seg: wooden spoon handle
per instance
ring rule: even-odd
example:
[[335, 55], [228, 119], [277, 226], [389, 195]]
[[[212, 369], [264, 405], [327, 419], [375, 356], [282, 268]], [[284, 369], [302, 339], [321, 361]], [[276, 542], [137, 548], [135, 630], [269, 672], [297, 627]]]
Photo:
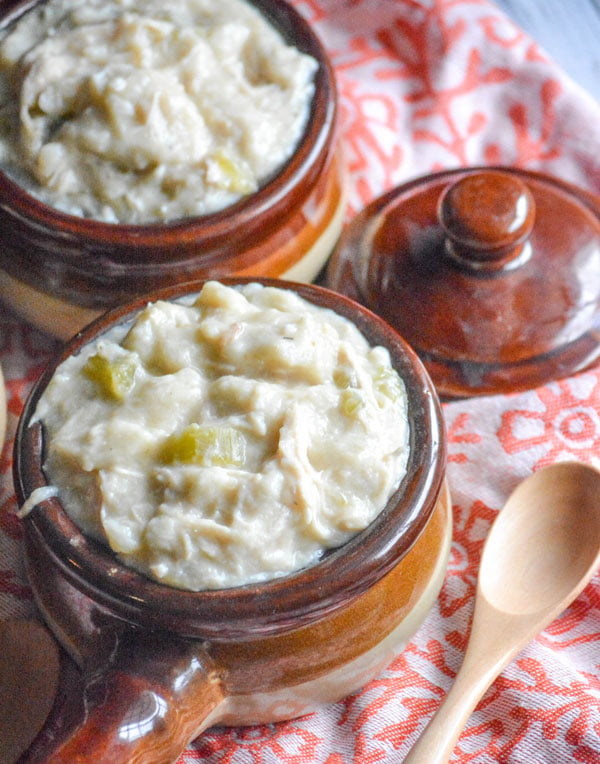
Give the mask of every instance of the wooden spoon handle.
[[[19, 764], [76, 764], [80, 762], [95, 762], [99, 764], [140, 764], [151, 761], [156, 764], [171, 764], [177, 760], [189, 742], [208, 725], [210, 714], [225, 699], [222, 682], [205, 650], [198, 642], [185, 642], [170, 638], [152, 636], [126, 640], [119, 645], [108, 666], [90, 675], [71, 668], [67, 670], [70, 675], [59, 691], [58, 708], [26, 753], [19, 760]], [[74, 689], [76, 695], [74, 704], [71, 696]]]
[[489, 686], [514, 657], [541, 629], [539, 615], [517, 616], [499, 611], [485, 599], [482, 593], [478, 591], [468, 647], [462, 665], [448, 694], [405, 759], [404, 764], [445, 764], [449, 759], [456, 743], [471, 713]]
[[487, 675], [475, 683], [469, 671], [463, 672], [462, 667], [451, 689], [441, 705], [431, 719], [415, 745], [405, 759], [403, 764], [447, 764], [457, 741], [471, 713], [489, 685], [493, 682], [495, 675]]

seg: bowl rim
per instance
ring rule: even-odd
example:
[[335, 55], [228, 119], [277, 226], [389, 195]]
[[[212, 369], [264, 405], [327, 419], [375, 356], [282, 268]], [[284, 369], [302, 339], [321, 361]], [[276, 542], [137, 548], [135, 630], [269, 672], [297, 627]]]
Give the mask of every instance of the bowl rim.
[[[371, 344], [381, 344], [389, 349], [394, 365], [405, 382], [409, 403], [410, 449], [406, 475], [379, 515], [364, 529], [342, 546], [326, 553], [320, 562], [283, 577], [231, 588], [193, 592], [162, 585], [118, 561], [111, 550], [84, 535], [69, 517], [56, 496], [43, 499], [23, 518], [25, 533], [50, 550], [54, 562], [75, 587], [122, 618], [143, 625], [167, 624], [191, 637], [217, 638], [221, 641], [235, 640], [245, 636], [278, 634], [318, 620], [357, 598], [389, 572], [410, 550], [428, 522], [441, 492], [446, 466], [446, 436], [441, 406], [431, 379], [417, 355], [392, 327], [365, 307], [324, 287], [273, 278], [221, 278], [218, 282], [232, 286], [256, 282], [293, 291], [313, 303], [330, 308], [353, 321]], [[31, 422], [40, 397], [60, 362], [116, 325], [126, 323], [150, 301], [175, 299], [199, 292], [209, 278], [163, 289], [107, 312], [74, 336], [51, 360], [31, 390], [18, 423], [14, 446], [13, 474], [16, 494], [20, 507], [38, 488], [49, 486], [42, 469], [44, 457], [42, 425]]]
[[[166, 247], [196, 241], [200, 236], [218, 240], [231, 234], [232, 226], [250, 228], [256, 220], [286, 204], [291, 194], [306, 180], [312, 182], [319, 172], [324, 151], [333, 144], [338, 107], [335, 75], [332, 64], [322, 42], [304, 16], [285, 0], [244, 0], [252, 5], [280, 32], [286, 41], [314, 57], [318, 63], [310, 112], [301, 139], [289, 159], [256, 191], [217, 211], [203, 215], [184, 217], [167, 221], [151, 221], [139, 224], [113, 223], [67, 213], [37, 198], [0, 167], [0, 204], [9, 214], [37, 230], [52, 231], [61, 239], [82, 237], [86, 239], [102, 241], [108, 247], [112, 246], [111, 257], [117, 263], [143, 263], [147, 257], [142, 253], [137, 257], [135, 248], [151, 247], [157, 236], [161, 237], [161, 246]], [[13, 23], [44, 0], [9, 0], [0, 11], [0, 30]], [[53, 254], [60, 257], [60, 249]]]

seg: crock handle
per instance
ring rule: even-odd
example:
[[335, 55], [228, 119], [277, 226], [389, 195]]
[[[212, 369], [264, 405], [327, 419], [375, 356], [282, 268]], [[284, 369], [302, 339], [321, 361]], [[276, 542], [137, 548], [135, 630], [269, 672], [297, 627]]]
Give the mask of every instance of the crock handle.
[[63, 656], [60, 685], [54, 709], [41, 732], [17, 764], [76, 764], [87, 762], [98, 764], [171, 764], [176, 761], [190, 741], [211, 723], [211, 714], [225, 698], [222, 677], [201, 642], [180, 640], [155, 634], [121, 638], [107, 665], [90, 672], [80, 672], [69, 659]]

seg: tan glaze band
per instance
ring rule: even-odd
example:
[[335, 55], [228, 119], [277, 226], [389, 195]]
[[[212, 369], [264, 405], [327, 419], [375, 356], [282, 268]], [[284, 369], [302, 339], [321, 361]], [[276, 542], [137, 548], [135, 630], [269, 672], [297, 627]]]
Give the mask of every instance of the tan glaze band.
[[4, 446], [4, 442], [6, 433], [7, 413], [6, 394], [4, 380], [1, 367], [0, 368], [0, 455]]
[[[416, 597], [409, 611], [383, 639], [365, 652], [321, 676], [302, 683], [269, 692], [229, 696], [217, 710], [215, 723], [230, 725], [266, 723], [298, 717], [314, 711], [321, 705], [337, 701], [363, 686], [380, 673], [397, 657], [419, 628], [435, 603], [444, 580], [451, 546], [452, 532], [452, 508], [449, 490], [445, 485], [430, 522], [413, 550], [419, 555], [418, 547], [428, 546], [435, 537], [439, 545], [438, 555], [433, 557], [434, 563], [420, 593], [415, 592]], [[406, 558], [407, 565], [411, 563], [412, 550]], [[404, 593], [399, 592], [399, 604]]]
[[[19, 280], [0, 270], [0, 299], [23, 319], [40, 330], [61, 340], [67, 340], [83, 327], [100, 315], [101, 311], [81, 307], [39, 291]], [[345, 211], [345, 199], [340, 200], [334, 216], [319, 238], [300, 261], [296, 262], [289, 270], [281, 274], [281, 278], [308, 283], [317, 276], [326, 262], [341, 232]]]
[[83, 326], [90, 322], [99, 315], [98, 311], [81, 307], [39, 291], [19, 280], [0, 270], [0, 299], [19, 316], [32, 325], [44, 332], [65, 341], [72, 336]]
[[[382, 642], [389, 639], [401, 649], [411, 635], [415, 620], [420, 622], [433, 601], [426, 593], [441, 586], [446, 565], [451, 527], [449, 519], [450, 501], [448, 491], [444, 488], [433, 513], [421, 535], [406, 556], [384, 577], [345, 608], [320, 620], [317, 627], [311, 625], [299, 628], [290, 633], [236, 644], [216, 643], [211, 645], [211, 654], [217, 663], [228, 667], [228, 701], [235, 703], [236, 696], [251, 696], [258, 692], [265, 697], [283, 695], [297, 687], [305, 687], [301, 693], [307, 700], [306, 689], [312, 686], [317, 690], [324, 677], [331, 691], [335, 685], [330, 678], [339, 671], [345, 676], [347, 667], [356, 661], [370, 665]], [[322, 697], [319, 691], [313, 701], [313, 706], [343, 697], [364, 683], [352, 678], [352, 673], [346, 678], [351, 682], [332, 696]], [[244, 723], [254, 723], [257, 716], [241, 717]], [[363, 666], [362, 677], [368, 673]], [[379, 663], [372, 675], [380, 668]], [[388, 653], [388, 663], [392, 656]]]
[[[332, 167], [328, 185], [323, 202], [311, 208], [309, 201], [303, 210], [304, 225], [291, 242], [287, 241], [274, 251], [271, 263], [265, 260], [233, 275], [254, 276], [271, 276], [306, 283], [313, 281], [324, 267], [341, 233], [345, 217], [347, 201], [346, 165], [338, 152]], [[83, 307], [39, 290], [16, 278], [0, 268], [0, 300], [27, 322], [43, 332], [65, 341], [101, 314], [101, 310]], [[274, 267], [283, 255], [290, 261], [289, 267], [281, 273], [264, 272]], [[295, 257], [299, 248], [305, 248], [305, 253], [299, 260]]]

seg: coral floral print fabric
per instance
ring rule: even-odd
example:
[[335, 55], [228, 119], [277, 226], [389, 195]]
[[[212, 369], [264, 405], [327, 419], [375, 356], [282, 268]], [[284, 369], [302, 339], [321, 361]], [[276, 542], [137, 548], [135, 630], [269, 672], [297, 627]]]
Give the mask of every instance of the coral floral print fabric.
[[[535, 43], [512, 24], [488, 0], [294, 0], [324, 41], [337, 71], [341, 110], [341, 127], [349, 168], [350, 216], [377, 195], [404, 180], [441, 169], [474, 164], [506, 164], [544, 170], [600, 193], [600, 106], [561, 74]], [[541, 466], [558, 460], [577, 459], [600, 465], [600, 368], [525, 393], [444, 404], [449, 440], [448, 478], [453, 497], [454, 525], [449, 566], [442, 591], [430, 615], [404, 651], [381, 675], [350, 697], [310, 715], [289, 722], [250, 728], [208, 730], [182, 757], [179, 764], [368, 764], [401, 762], [424, 725], [446, 694], [460, 665], [466, 641], [482, 544], [492, 521], [516, 483]], [[532, 643], [496, 681], [470, 719], [451, 760], [462, 764], [600, 762], [600, 578], [598, 574], [574, 604]], [[0, 468], [0, 617], [32, 615], [34, 608], [21, 563], [21, 534], [11, 482], [11, 448], [16, 422], [29, 388], [52, 350], [52, 343], [4, 311], [0, 313], [0, 360], [7, 381], [8, 431]]]

